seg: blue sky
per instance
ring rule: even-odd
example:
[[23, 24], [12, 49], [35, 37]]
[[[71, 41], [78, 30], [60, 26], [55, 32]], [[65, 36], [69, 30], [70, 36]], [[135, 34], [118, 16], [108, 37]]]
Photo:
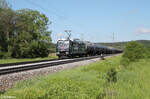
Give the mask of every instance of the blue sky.
[[112, 37], [114, 32], [115, 43], [116, 42], [120, 41], [141, 40], [150, 40], [150, 12], [149, 14], [150, 8], [150, 0], [7, 0], [12, 6], [13, 9], [16, 10], [27, 8], [40, 11], [42, 13], [46, 14], [46, 15], [52, 23], [49, 27], [50, 28], [48, 29], [53, 31], [51, 36], [54, 43], [55, 42], [56, 42], [58, 38], [62, 37], [66, 37], [64, 30], [72, 30], [72, 38], [83, 38], [84, 40], [88, 40], [92, 42], [111, 42], [113, 41]]

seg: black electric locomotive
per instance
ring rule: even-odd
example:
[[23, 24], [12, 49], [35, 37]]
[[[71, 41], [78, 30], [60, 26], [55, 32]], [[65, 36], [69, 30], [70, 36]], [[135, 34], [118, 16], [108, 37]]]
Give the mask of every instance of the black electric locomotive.
[[56, 53], [58, 57], [66, 56], [69, 57], [74, 57], [79, 56], [80, 57], [86, 55], [86, 46], [84, 42], [79, 40], [80, 39], [76, 39], [72, 41], [73, 40], [67, 40], [63, 39], [65, 40], [58, 40], [57, 44]]

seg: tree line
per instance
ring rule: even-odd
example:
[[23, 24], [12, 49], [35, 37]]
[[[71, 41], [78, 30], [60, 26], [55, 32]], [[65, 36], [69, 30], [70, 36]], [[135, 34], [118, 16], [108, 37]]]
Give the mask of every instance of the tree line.
[[47, 15], [42, 14], [39, 12], [34, 10], [28, 9], [24, 9], [18, 10], [16, 11], [12, 9], [6, 1], [7, 0], [0, 0], [0, 58], [27, 58], [44, 57], [48, 56], [51, 43], [51, 39], [50, 34], [51, 36], [51, 31], [48, 30], [48, 27], [51, 23], [46, 16]]

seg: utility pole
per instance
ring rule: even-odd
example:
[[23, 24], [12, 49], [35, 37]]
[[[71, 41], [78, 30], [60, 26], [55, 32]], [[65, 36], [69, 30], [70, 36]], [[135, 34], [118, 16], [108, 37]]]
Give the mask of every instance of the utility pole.
[[85, 34], [81, 33], [81, 38], [82, 42], [84, 39], [84, 35]]
[[114, 44], [115, 41], [115, 33], [113, 31], [113, 35], [112, 38]]
[[65, 30], [65, 32], [66, 32], [68, 36], [67, 39], [70, 40], [71, 34], [71, 30]]
[[[115, 41], [115, 33], [113, 31], [112, 40], [112, 46], [113, 48], [113, 44]], [[112, 55], [114, 52], [115, 51], [112, 51]]]

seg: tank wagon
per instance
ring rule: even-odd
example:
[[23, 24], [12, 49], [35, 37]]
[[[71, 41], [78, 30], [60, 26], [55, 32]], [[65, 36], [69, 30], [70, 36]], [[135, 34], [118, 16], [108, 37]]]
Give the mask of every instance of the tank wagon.
[[78, 39], [71, 40], [69, 39], [60, 39], [62, 40], [58, 40], [57, 43], [56, 51], [56, 55], [60, 58], [64, 57], [64, 56], [72, 58], [72, 57], [76, 57], [91, 56], [96, 55], [107, 54], [111, 54], [120, 53], [123, 51], [118, 49], [117, 49], [104, 46], [103, 46], [89, 42], [90, 41], [82, 41]]

